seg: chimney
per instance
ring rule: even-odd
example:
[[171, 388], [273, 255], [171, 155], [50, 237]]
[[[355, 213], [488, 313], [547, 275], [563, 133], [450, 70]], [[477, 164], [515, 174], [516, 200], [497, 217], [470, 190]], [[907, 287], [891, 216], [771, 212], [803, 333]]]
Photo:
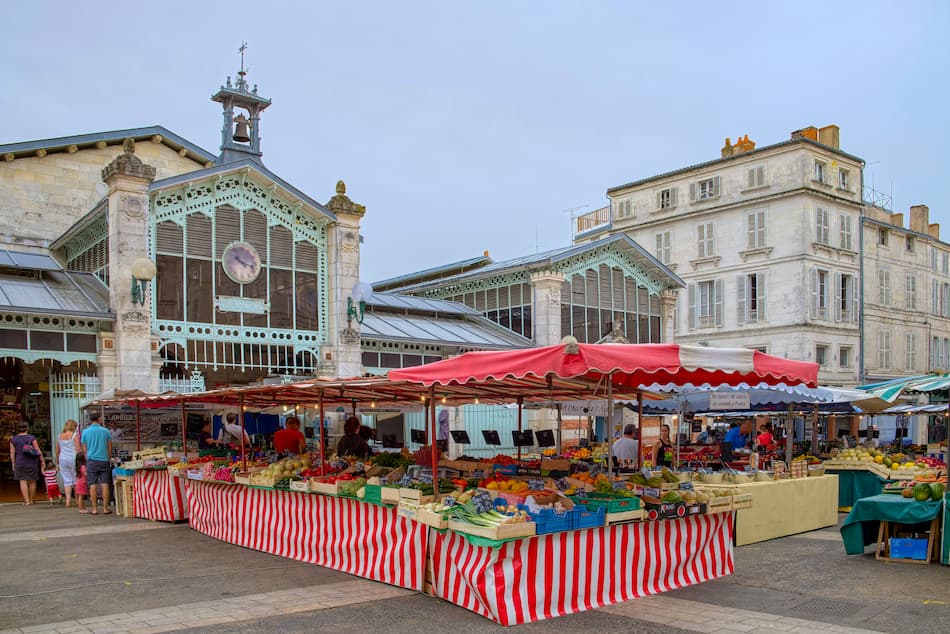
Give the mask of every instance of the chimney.
[[728, 136], [725, 140], [725, 144], [721, 150], [721, 158], [725, 158], [729, 157], [733, 155], [733, 148], [731, 144], [731, 140]]
[[912, 205], [910, 208], [910, 229], [913, 231], [924, 234], [928, 234], [929, 222], [929, 210], [928, 206], [920, 204], [922, 205]]
[[755, 142], [750, 140], [748, 134], [746, 134], [738, 139], [736, 146], [734, 146], [734, 155], [739, 154], [750, 152], [755, 149]]
[[798, 139], [805, 138], [818, 142], [818, 129], [813, 126], [808, 126], [808, 127], [795, 131], [791, 132], [791, 139]]
[[840, 149], [839, 140], [839, 127], [833, 124], [821, 128], [818, 132], [818, 142], [835, 149]]

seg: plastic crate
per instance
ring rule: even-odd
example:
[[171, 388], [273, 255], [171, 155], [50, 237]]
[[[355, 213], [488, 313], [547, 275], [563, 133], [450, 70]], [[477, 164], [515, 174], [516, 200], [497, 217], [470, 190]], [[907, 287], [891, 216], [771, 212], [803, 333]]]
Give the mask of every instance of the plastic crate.
[[604, 507], [606, 513], [615, 513], [641, 509], [639, 497], [633, 497], [609, 496], [604, 494], [598, 495], [593, 494], [583, 497], [572, 497], [571, 499], [577, 504], [585, 505], [590, 509], [594, 509]]
[[895, 559], [927, 560], [927, 551], [928, 539], [899, 538], [890, 538], [889, 543], [890, 558]]
[[494, 464], [492, 469], [493, 473], [499, 473], [503, 475], [518, 475], [518, 465], [510, 465]]
[[579, 529], [605, 526], [605, 515], [606, 511], [605, 507], [589, 508], [579, 504], [574, 507], [572, 515], [573, 523], [573, 529]]
[[540, 508], [538, 513], [531, 513], [527, 506], [519, 505], [520, 509], [528, 512], [536, 526], [535, 529], [535, 534], [545, 534], [570, 530], [574, 529], [573, 511], [566, 511], [558, 512], [553, 509]]
[[364, 494], [363, 501], [376, 504], [382, 504], [382, 494], [380, 485], [367, 484], [364, 488]]

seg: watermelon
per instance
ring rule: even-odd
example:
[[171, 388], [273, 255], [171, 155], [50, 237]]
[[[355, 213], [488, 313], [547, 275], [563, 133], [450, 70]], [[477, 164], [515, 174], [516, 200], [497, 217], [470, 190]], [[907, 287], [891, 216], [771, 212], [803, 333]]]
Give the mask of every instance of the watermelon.
[[927, 501], [931, 499], [931, 494], [932, 494], [930, 485], [926, 483], [917, 483], [913, 488], [913, 496], [916, 501]]
[[941, 500], [943, 498], [945, 491], [945, 486], [941, 483], [934, 482], [930, 484], [930, 489], [931, 499], [937, 501]]

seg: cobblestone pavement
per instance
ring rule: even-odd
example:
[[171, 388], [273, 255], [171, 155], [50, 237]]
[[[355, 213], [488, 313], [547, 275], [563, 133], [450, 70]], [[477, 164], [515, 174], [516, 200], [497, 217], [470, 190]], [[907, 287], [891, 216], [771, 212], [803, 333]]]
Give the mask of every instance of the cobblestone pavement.
[[[280, 632], [303, 631], [365, 632], [374, 629], [387, 632], [492, 632], [504, 629], [473, 613], [432, 597], [218, 542], [186, 527], [110, 516], [79, 516], [76, 510], [53, 506], [0, 505], [0, 632]], [[736, 574], [719, 580], [579, 614], [508, 629], [561, 632], [869, 632], [950, 632], [950, 568], [937, 565], [922, 566], [877, 562], [871, 554], [847, 557], [835, 527], [736, 549]]]

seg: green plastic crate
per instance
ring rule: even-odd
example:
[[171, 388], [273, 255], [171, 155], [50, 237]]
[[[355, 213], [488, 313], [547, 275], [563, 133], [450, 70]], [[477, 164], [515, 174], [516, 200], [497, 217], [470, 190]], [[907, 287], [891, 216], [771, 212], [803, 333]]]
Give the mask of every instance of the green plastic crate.
[[615, 513], [641, 509], [640, 498], [636, 497], [613, 496], [606, 494], [590, 494], [584, 497], [574, 496], [570, 498], [577, 504], [581, 504], [586, 506], [590, 509], [605, 508], [605, 513]]

